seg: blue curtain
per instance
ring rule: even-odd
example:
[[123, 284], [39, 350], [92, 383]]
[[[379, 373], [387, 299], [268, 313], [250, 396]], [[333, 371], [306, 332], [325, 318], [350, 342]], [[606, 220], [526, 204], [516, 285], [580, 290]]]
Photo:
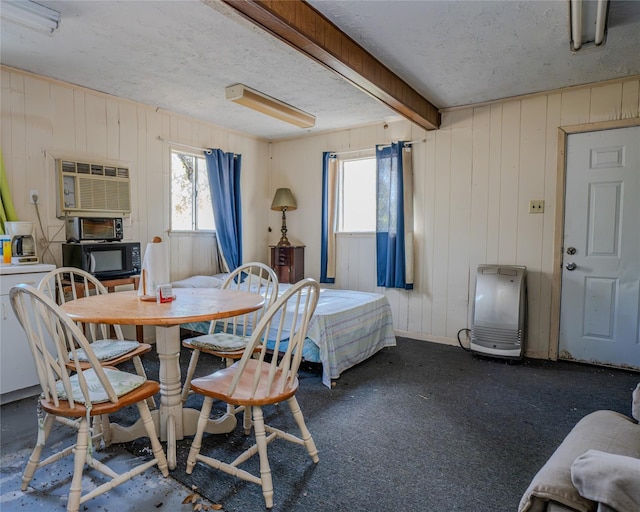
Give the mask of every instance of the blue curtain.
[[411, 149], [403, 141], [386, 146], [377, 146], [376, 151], [377, 175], [376, 255], [377, 261], [377, 286], [389, 288], [413, 289], [413, 191], [411, 161]]
[[226, 271], [232, 271], [242, 263], [242, 226], [240, 180], [241, 162], [241, 155], [235, 155], [231, 153], [226, 153], [218, 149], [209, 149], [205, 154], [210, 190], [213, 206], [218, 244], [227, 267]]
[[331, 152], [323, 152], [322, 191], [321, 234], [321, 258], [320, 283], [335, 283], [335, 207], [336, 195], [335, 191], [337, 172], [337, 161]]

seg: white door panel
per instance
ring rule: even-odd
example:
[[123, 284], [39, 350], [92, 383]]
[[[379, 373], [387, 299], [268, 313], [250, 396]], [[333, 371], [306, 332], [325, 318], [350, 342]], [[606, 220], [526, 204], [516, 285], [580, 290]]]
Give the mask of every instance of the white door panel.
[[640, 127], [628, 128], [570, 135], [567, 144], [567, 159], [563, 264], [559, 352], [560, 358], [640, 369]]

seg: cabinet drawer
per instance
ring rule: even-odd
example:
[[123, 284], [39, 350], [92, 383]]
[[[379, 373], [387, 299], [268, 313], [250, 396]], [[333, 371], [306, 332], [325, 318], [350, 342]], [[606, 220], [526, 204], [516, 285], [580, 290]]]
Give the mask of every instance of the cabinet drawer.
[[8, 295], [12, 287], [22, 283], [37, 287], [42, 278], [48, 273], [46, 271], [41, 273], [34, 273], [14, 274], [4, 275], [0, 276], [0, 295]]
[[2, 404], [36, 394], [39, 390], [38, 385], [39, 381], [30, 348], [23, 329], [13, 311], [9, 297], [10, 290], [13, 286], [23, 283], [36, 287], [47, 272], [32, 272], [17, 274], [4, 274], [0, 276], [0, 314], [1, 318], [0, 327], [0, 384], [1, 400]]
[[278, 265], [289, 265], [291, 262], [291, 250], [289, 249], [277, 249], [276, 252], [275, 264]]
[[275, 271], [280, 282], [293, 284], [304, 278], [304, 246], [271, 246], [271, 266]]

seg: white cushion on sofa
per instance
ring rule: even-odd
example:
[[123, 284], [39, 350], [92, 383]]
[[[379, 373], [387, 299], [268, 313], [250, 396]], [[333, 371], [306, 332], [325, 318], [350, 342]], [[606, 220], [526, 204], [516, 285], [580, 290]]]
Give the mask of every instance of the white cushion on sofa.
[[619, 512], [631, 512], [640, 510], [640, 459], [596, 450], [589, 450], [574, 461], [571, 467], [572, 481], [580, 495], [611, 508]]
[[545, 510], [548, 502], [558, 503], [578, 512], [594, 512], [598, 505], [593, 501], [581, 496], [571, 480], [571, 466], [575, 459], [590, 449], [606, 451], [610, 453], [640, 458], [640, 426], [630, 418], [613, 411], [600, 410], [587, 415], [579, 421], [533, 479], [520, 501], [518, 512], [533, 512]]

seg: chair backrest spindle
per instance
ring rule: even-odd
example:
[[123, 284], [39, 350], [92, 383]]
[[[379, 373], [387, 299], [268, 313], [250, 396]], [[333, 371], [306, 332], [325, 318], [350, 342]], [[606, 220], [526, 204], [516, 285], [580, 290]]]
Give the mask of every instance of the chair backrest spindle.
[[[38, 286], [38, 290], [47, 292], [59, 304], [64, 304], [67, 300], [67, 295], [70, 295], [70, 300], [75, 300], [81, 297], [89, 296], [93, 293], [98, 294], [107, 294], [108, 290], [97, 278], [85, 271], [74, 267], [61, 267], [50, 272], [43, 278]], [[120, 325], [94, 324], [85, 324], [85, 335], [91, 342], [101, 339], [107, 339], [113, 337], [119, 340], [123, 340], [124, 338]], [[113, 329], [115, 336], [110, 335], [111, 328]]]
[[250, 262], [242, 265], [229, 274], [220, 288], [258, 293], [266, 299], [263, 307], [253, 312], [221, 320], [211, 322], [208, 334], [214, 334], [217, 330], [242, 336], [249, 336], [251, 332], [278, 297], [278, 281], [275, 272], [268, 266], [260, 262]]
[[[78, 349], [84, 350], [90, 366], [109, 401], [116, 403], [118, 398], [101, 365], [92, 350], [90, 344], [78, 326], [62, 311], [58, 305], [41, 291], [28, 285], [20, 284], [10, 290], [10, 300], [14, 311], [25, 332], [34, 360], [40, 384], [46, 400], [59, 405], [58, 386], [62, 386], [65, 397], [69, 402], [69, 407], [74, 408], [75, 404], [73, 390], [70, 379], [72, 373], [77, 374], [78, 383], [82, 394], [84, 404], [89, 407], [92, 402], [84, 372], [89, 370], [82, 370], [76, 356]], [[75, 367], [71, 370], [65, 364], [68, 360], [68, 353], [74, 354]]]
[[[255, 399], [257, 393], [282, 393], [292, 386], [295, 380], [302, 357], [302, 348], [310, 322], [318, 301], [320, 290], [319, 284], [314, 279], [305, 279], [293, 285], [267, 310], [253, 332], [241, 359], [238, 363], [239, 368], [229, 386], [228, 394], [231, 395], [235, 392], [244, 370], [249, 364], [270, 364], [265, 380], [264, 372], [254, 371], [251, 395]], [[254, 348], [261, 346], [260, 351], [254, 356]], [[275, 382], [280, 388], [273, 388]], [[271, 353], [271, 361], [266, 359]], [[282, 349], [286, 342], [286, 349]]]

